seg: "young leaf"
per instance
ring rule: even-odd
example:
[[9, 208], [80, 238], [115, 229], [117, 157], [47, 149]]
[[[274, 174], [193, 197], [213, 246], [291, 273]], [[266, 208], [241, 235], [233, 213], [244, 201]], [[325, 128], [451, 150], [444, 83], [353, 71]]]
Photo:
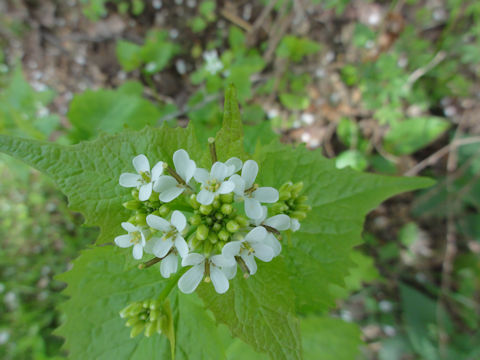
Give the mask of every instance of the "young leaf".
[[127, 131], [115, 136], [110, 135], [101, 137], [96, 140], [71, 146], [64, 146], [52, 143], [18, 138], [0, 135], [0, 151], [17, 158], [45, 173], [53, 179], [68, 198], [71, 209], [82, 213], [86, 220], [86, 225], [93, 226], [99, 226], [101, 230], [97, 243], [112, 242], [114, 238], [122, 233], [120, 223], [129, 217], [129, 211], [122, 207], [122, 203], [131, 199], [130, 190], [119, 186], [119, 177], [121, 173], [133, 170], [132, 161], [133, 157], [143, 153], [153, 162], [162, 160], [171, 162], [172, 156], [175, 151], [182, 148], [194, 156], [194, 160], [199, 161], [198, 157], [201, 152], [192, 129], [172, 128], [164, 126], [158, 129], [147, 128], [138, 132]]

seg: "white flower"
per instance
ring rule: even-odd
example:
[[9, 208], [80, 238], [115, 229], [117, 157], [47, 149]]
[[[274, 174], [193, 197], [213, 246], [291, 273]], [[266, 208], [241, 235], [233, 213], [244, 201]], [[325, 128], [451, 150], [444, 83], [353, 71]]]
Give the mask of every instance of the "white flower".
[[196, 289], [203, 278], [206, 271], [212, 282], [217, 293], [223, 294], [228, 290], [229, 286], [228, 279], [232, 278], [233, 268], [236, 268], [236, 264], [233, 258], [232, 260], [227, 259], [222, 255], [216, 255], [209, 257], [196, 253], [189, 253], [182, 261], [182, 266], [193, 266], [178, 280], [178, 287], [182, 292], [187, 294], [192, 293]]
[[212, 203], [216, 195], [221, 194], [228, 194], [234, 190], [235, 184], [230, 181], [224, 179], [231, 175], [232, 175], [235, 169], [234, 165], [227, 165], [221, 162], [217, 162], [212, 165], [210, 173], [205, 169], [201, 168], [197, 168], [194, 175], [196, 181], [202, 184], [202, 189], [198, 194], [196, 198], [199, 203], [204, 205], [208, 205]]
[[163, 170], [163, 162], [158, 162], [151, 171], [149, 162], [146, 156], [142, 154], [140, 154], [133, 159], [133, 165], [138, 174], [128, 173], [121, 173], [119, 181], [120, 185], [124, 187], [137, 187], [139, 190], [139, 200], [144, 201], [148, 200], [152, 194], [153, 184], [162, 174]]
[[185, 191], [187, 185], [193, 176], [196, 169], [196, 165], [194, 161], [190, 159], [188, 153], [182, 149], [178, 149], [173, 155], [173, 160], [176, 172], [185, 182], [185, 184], [180, 184], [176, 179], [171, 176], [162, 176], [158, 178], [153, 187], [156, 192], [160, 193], [159, 200], [163, 202], [170, 202], [176, 198]]
[[230, 242], [225, 245], [222, 250], [222, 255], [230, 261], [234, 260], [235, 256], [240, 256], [247, 267], [251, 275], [255, 274], [257, 270], [257, 266], [255, 260], [255, 256], [262, 261], [267, 262], [271, 261], [275, 254], [271, 246], [269, 246], [266, 240], [268, 234], [265, 228], [261, 226], [254, 228], [247, 234], [243, 240]]
[[186, 218], [180, 211], [176, 210], [172, 213], [170, 222], [161, 217], [151, 214], [147, 216], [146, 221], [148, 225], [152, 228], [163, 232], [163, 236], [161, 238], [157, 237], [152, 238], [149, 243], [149, 249], [157, 258], [163, 258], [170, 252], [173, 247], [175, 247], [179, 255], [183, 258], [188, 254], [188, 246], [181, 233], [186, 228]]
[[236, 195], [244, 198], [245, 204], [245, 212], [248, 217], [252, 219], [259, 219], [262, 215], [262, 208], [261, 203], [273, 203], [278, 201], [279, 195], [278, 191], [272, 187], [258, 187], [254, 183], [258, 173], [258, 164], [253, 160], [247, 160], [243, 166], [241, 176], [236, 174], [231, 177], [230, 181], [235, 183], [235, 187], [234, 191]]
[[300, 228], [300, 221], [299, 223], [298, 219], [292, 218], [291, 219], [290, 229], [294, 232], [298, 231]]
[[133, 255], [134, 259], [138, 260], [142, 258], [143, 254], [143, 249], [146, 244], [146, 240], [145, 236], [144, 231], [141, 227], [134, 225], [128, 222], [122, 222], [121, 227], [128, 232], [128, 234], [117, 236], [114, 240], [118, 247], [125, 248], [129, 247], [133, 245]]
[[210, 50], [212, 51], [207, 51], [203, 53], [203, 57], [206, 63], [205, 66], [206, 71], [210, 73], [211, 75], [215, 75], [216, 74], [223, 69], [223, 64], [219, 58], [216, 50]]
[[[284, 214], [276, 215], [266, 219], [268, 211], [266, 207], [262, 205], [262, 216], [258, 219], [253, 220], [252, 223], [257, 226], [262, 225], [272, 229], [277, 231], [281, 231], [288, 230], [291, 226], [291, 221], [290, 217]], [[277, 238], [272, 232], [268, 231], [265, 243], [271, 247], [274, 252], [274, 256], [278, 256], [280, 253], [282, 248], [281, 244]]]

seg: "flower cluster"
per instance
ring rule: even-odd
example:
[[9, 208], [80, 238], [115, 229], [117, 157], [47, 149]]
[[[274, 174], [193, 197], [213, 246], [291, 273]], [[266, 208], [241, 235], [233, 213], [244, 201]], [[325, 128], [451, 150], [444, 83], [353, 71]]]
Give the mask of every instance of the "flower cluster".
[[165, 279], [178, 271], [179, 263], [188, 269], [182, 269], [183, 274], [178, 281], [178, 288], [185, 293], [193, 292], [202, 280], [211, 282], [218, 293], [225, 293], [229, 287], [229, 280], [235, 276], [239, 266], [245, 277], [255, 274], [257, 270], [257, 260], [269, 262], [282, 251], [280, 231], [296, 231], [310, 208], [306, 203], [306, 196], [300, 196], [303, 184], [286, 183], [278, 190], [272, 187], [262, 187], [256, 183], [259, 167], [255, 160], [247, 160], [244, 164], [239, 158], [232, 158], [224, 162], [217, 161], [213, 143], [212, 165], [210, 170], [198, 167], [185, 150], [177, 150], [173, 155], [173, 168], [161, 160], [151, 168], [147, 157], [142, 154], [133, 158], [133, 166], [137, 173], [122, 173], [118, 182], [124, 187], [131, 187], [133, 199], [124, 203], [124, 207], [136, 212], [121, 226], [128, 233], [115, 237], [115, 243], [122, 248], [133, 247], [133, 257], [139, 261], [145, 253], [156, 256], [139, 267], [146, 267], [160, 262], [160, 273]]
[[130, 334], [132, 338], [137, 336], [143, 331], [146, 337], [150, 337], [155, 333], [160, 333], [165, 332], [165, 329], [168, 328], [168, 324], [171, 319], [171, 311], [169, 311], [169, 303], [151, 299], [148, 300], [133, 302], [120, 311], [120, 316], [127, 319], [126, 324], [127, 327], [132, 327]]

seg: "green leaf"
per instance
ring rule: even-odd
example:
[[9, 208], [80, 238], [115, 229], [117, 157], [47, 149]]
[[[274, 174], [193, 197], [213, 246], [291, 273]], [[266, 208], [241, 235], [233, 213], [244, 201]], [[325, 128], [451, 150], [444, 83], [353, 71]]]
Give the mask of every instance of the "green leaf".
[[386, 135], [384, 139], [384, 146], [387, 151], [397, 155], [401, 155], [410, 154], [426, 146], [437, 138], [450, 127], [449, 122], [444, 118], [429, 116], [431, 117], [415, 117], [400, 121], [393, 122], [391, 128]]
[[139, 83], [127, 82], [123, 86], [116, 90], [98, 90], [96, 91], [88, 90], [81, 94], [75, 96], [72, 101], [67, 115], [73, 127], [70, 137], [74, 142], [90, 139], [96, 136], [100, 132], [117, 133], [125, 128], [129, 128], [138, 130], [148, 125], [154, 125], [159, 120], [161, 113], [152, 103], [142, 97], [143, 88]]
[[71, 146], [63, 146], [52, 143], [23, 139], [0, 135], [0, 151], [20, 159], [51, 177], [68, 198], [70, 208], [83, 214], [86, 220], [86, 225], [93, 226], [99, 226], [101, 231], [97, 243], [104, 243], [113, 241], [114, 237], [124, 232], [119, 225], [131, 214], [121, 204], [126, 201], [131, 199], [130, 190], [118, 185], [118, 180], [121, 173], [126, 172], [133, 168], [131, 162], [134, 156], [143, 153], [150, 159], [152, 167], [155, 160], [171, 161], [174, 152], [181, 148], [186, 149], [199, 164], [201, 151], [191, 128], [171, 128], [164, 126], [158, 129], [146, 128], [139, 132], [126, 131], [118, 135], [103, 136], [94, 141], [86, 142]]
[[243, 128], [236, 95], [236, 88], [231, 84], [226, 90], [224, 108], [224, 115], [222, 129], [217, 133], [216, 140], [216, 146], [219, 160], [224, 161], [233, 156], [239, 157], [241, 158], [245, 156], [243, 141]]
[[283, 37], [276, 51], [277, 56], [285, 58], [288, 58], [294, 62], [298, 62], [302, 60], [304, 56], [316, 53], [322, 48], [320, 44], [305, 37], [297, 37], [292, 35], [288, 35]]
[[260, 171], [257, 179], [262, 185], [278, 187], [287, 181], [304, 182], [304, 192], [308, 197], [312, 210], [303, 222], [300, 230], [292, 235], [291, 239], [283, 243], [284, 249], [282, 253], [287, 265], [290, 279], [295, 295], [297, 310], [301, 312], [323, 311], [334, 305], [335, 296], [330, 293], [330, 288], [333, 283], [344, 287], [344, 280], [353, 264], [350, 255], [352, 248], [362, 242], [361, 235], [366, 214], [387, 198], [401, 192], [431, 186], [434, 181], [424, 178], [409, 178], [391, 177], [362, 173], [347, 169], [339, 170], [335, 168], [335, 161], [324, 159], [319, 151], [310, 151], [302, 146], [293, 150], [287, 146], [274, 143], [268, 146], [258, 149], [254, 157], [259, 163]]
[[308, 97], [303, 95], [287, 93], [282, 93], [279, 95], [281, 103], [287, 108], [291, 110], [303, 110], [309, 107], [310, 101]]
[[336, 164], [337, 168], [341, 169], [349, 167], [358, 171], [362, 171], [366, 169], [368, 165], [368, 162], [364, 154], [357, 150], [346, 150], [339, 154], [336, 159]]
[[359, 349], [362, 344], [361, 337], [361, 332], [357, 324], [347, 323], [338, 318], [318, 317], [309, 317], [301, 320], [302, 341], [305, 360], [349, 360], [356, 359], [360, 353]]
[[141, 51], [142, 47], [134, 43], [128, 41], [122, 40], [118, 40], [116, 47], [116, 55], [118, 60], [124, 71], [131, 71], [137, 69], [142, 63]]
[[[85, 250], [75, 262], [73, 269], [58, 277], [69, 284], [64, 293], [70, 297], [61, 307], [66, 316], [66, 320], [56, 332], [66, 338], [65, 347], [69, 352], [69, 359], [155, 359], [170, 359], [170, 346], [165, 336], [156, 334], [149, 338], [141, 335], [131, 339], [129, 335], [131, 328], [125, 327], [125, 319], [120, 318], [119, 311], [131, 302], [153, 298], [157, 298], [168, 282], [173, 280], [162, 278], [157, 267], [140, 270], [130, 261], [131, 255], [128, 250], [107, 246]], [[215, 323], [192, 296], [186, 296], [175, 291], [171, 296], [175, 325], [176, 347], [176, 359], [194, 360], [213, 359], [224, 359], [223, 348], [217, 332]]]
[[231, 330], [233, 335], [241, 339], [252, 346], [256, 351], [268, 353], [272, 359], [285, 360], [301, 359], [301, 347], [298, 321], [295, 316], [294, 294], [288, 283], [288, 278], [284, 264], [279, 258], [269, 263], [260, 263], [256, 275], [246, 279], [240, 274], [232, 281], [230, 290], [226, 294], [218, 295], [211, 286], [201, 286], [199, 293], [207, 307], [212, 311], [218, 322], [226, 324]]

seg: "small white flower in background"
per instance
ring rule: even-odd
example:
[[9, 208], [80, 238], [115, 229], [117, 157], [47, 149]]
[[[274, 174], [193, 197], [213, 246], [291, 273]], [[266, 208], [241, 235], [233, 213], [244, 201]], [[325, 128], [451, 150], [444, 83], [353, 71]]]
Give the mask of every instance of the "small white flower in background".
[[0, 345], [3, 345], [8, 342], [8, 341], [10, 337], [10, 333], [8, 331], [4, 330], [0, 331]]
[[237, 195], [244, 198], [245, 204], [245, 212], [248, 217], [252, 219], [259, 219], [262, 215], [262, 208], [261, 203], [273, 203], [278, 201], [279, 195], [278, 191], [272, 187], [257, 187], [254, 183], [258, 173], [258, 164], [253, 160], [247, 160], [243, 166], [241, 176], [235, 174], [229, 180], [235, 184], [234, 192]]
[[132, 252], [134, 259], [138, 260], [142, 258], [143, 254], [143, 249], [146, 244], [146, 237], [143, 229], [128, 222], [122, 222], [121, 227], [128, 232], [128, 234], [117, 236], [114, 240], [116, 245], [122, 248], [127, 248], [133, 245], [133, 250]]
[[[181, 184], [171, 176], [160, 176], [155, 182], [153, 189], [160, 194], [158, 199], [163, 202], [170, 202], [176, 198], [185, 191], [187, 185]], [[195, 173], [196, 167], [195, 161], [191, 160], [186, 150], [180, 149], [173, 154], [173, 160], [176, 172], [185, 182], [185, 184], [189, 183]]]
[[159, 258], [165, 257], [174, 246], [182, 258], [188, 254], [188, 246], [181, 233], [186, 228], [186, 218], [180, 211], [176, 210], [172, 214], [170, 222], [161, 217], [151, 214], [147, 216], [146, 220], [148, 225], [152, 228], [163, 232], [162, 238], [154, 237], [149, 241], [149, 249], [151, 249], [152, 253]]
[[159, 179], [163, 172], [163, 162], [158, 162], [151, 171], [149, 162], [146, 156], [141, 154], [134, 158], [132, 162], [134, 167], [138, 174], [130, 173], [121, 173], [119, 181], [120, 185], [127, 188], [134, 187], [139, 188], [139, 201], [145, 201], [149, 199], [152, 193], [153, 183]]
[[255, 257], [262, 261], [267, 262], [271, 261], [275, 255], [274, 249], [268, 245], [266, 240], [268, 235], [267, 231], [264, 227], [260, 226], [253, 229], [240, 241], [233, 241], [226, 244], [222, 250], [222, 255], [230, 261], [235, 261], [235, 256], [240, 256], [247, 267], [251, 275], [255, 274], [257, 270], [257, 266], [255, 261]]
[[205, 169], [201, 168], [197, 168], [194, 175], [196, 181], [202, 184], [202, 188], [196, 198], [199, 203], [204, 205], [208, 205], [212, 203], [216, 195], [230, 193], [234, 190], [235, 184], [231, 181], [224, 179], [234, 173], [234, 164], [228, 165], [221, 162], [217, 162], [212, 165], [210, 173]]
[[222, 255], [216, 255], [209, 257], [196, 253], [189, 253], [182, 261], [182, 266], [193, 266], [178, 280], [178, 288], [184, 293], [188, 294], [194, 292], [207, 271], [207, 275], [212, 282], [217, 293], [223, 294], [228, 290], [229, 286], [228, 280], [234, 277], [234, 269], [236, 269], [236, 264], [233, 258], [231, 260], [226, 258]]
[[212, 75], [216, 74], [223, 69], [223, 64], [219, 58], [216, 50], [210, 50], [212, 51], [207, 51], [203, 53], [203, 57], [206, 63], [205, 65], [205, 69]]
[[[266, 206], [262, 206], [262, 216], [258, 219], [253, 220], [252, 222], [255, 226], [259, 226], [264, 225], [277, 231], [281, 231], [288, 230], [291, 225], [291, 220], [289, 216], [282, 214], [277, 215], [267, 218], [268, 211]], [[275, 235], [267, 230], [267, 236], [265, 240], [266, 244], [271, 247], [274, 252], [274, 256], [278, 256], [280, 253], [282, 248], [281, 244]]]

